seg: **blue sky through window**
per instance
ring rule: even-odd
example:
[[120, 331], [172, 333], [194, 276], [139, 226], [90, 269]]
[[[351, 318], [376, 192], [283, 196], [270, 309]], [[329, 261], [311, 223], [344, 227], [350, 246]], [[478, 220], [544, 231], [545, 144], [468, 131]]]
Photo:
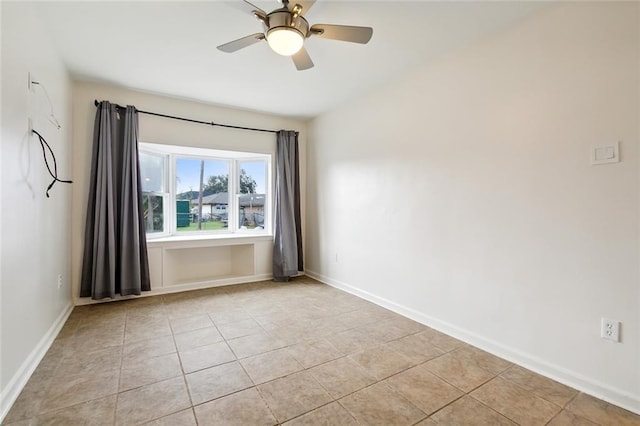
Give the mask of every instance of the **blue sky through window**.
[[[201, 160], [192, 158], [176, 158], [176, 193], [178, 194], [190, 191], [199, 191], [199, 181]], [[256, 193], [265, 193], [265, 163], [260, 161], [241, 161], [240, 168], [246, 170], [247, 174], [253, 178], [257, 184]], [[206, 186], [209, 176], [222, 175], [229, 175], [228, 163], [224, 161], [210, 160], [205, 160], [204, 175], [203, 181]]]

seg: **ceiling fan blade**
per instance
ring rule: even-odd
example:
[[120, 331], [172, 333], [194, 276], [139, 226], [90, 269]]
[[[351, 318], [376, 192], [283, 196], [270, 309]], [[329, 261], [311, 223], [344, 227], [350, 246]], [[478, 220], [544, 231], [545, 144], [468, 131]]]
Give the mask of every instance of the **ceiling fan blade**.
[[250, 14], [254, 16], [256, 12], [262, 15], [262, 16], [266, 16], [267, 14], [266, 12], [257, 6], [254, 5], [248, 1], [244, 0], [238, 1], [226, 1], [225, 3], [230, 6], [234, 8]]
[[369, 27], [348, 26], [342, 25], [316, 24], [310, 28], [311, 34], [321, 38], [325, 38], [330, 39], [365, 44], [369, 42], [373, 33], [373, 29]]
[[314, 64], [304, 46], [295, 54], [291, 56], [297, 69], [300, 71], [312, 68]]
[[288, 9], [293, 12], [293, 10], [296, 5], [297, 4], [301, 6], [302, 10], [301, 9], [300, 15], [303, 15], [308, 12], [308, 11], [314, 4], [316, 0], [289, 0], [289, 1], [287, 5]]
[[217, 49], [227, 53], [231, 53], [254, 44], [264, 39], [265, 38], [264, 34], [260, 33], [256, 33], [251, 35], [226, 43], [217, 47]]

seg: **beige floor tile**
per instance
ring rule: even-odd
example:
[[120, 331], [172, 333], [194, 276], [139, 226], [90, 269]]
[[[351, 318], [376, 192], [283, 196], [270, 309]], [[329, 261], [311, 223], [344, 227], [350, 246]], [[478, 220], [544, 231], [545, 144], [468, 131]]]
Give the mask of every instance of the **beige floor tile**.
[[465, 344], [464, 346], [455, 350], [455, 356], [486, 370], [494, 374], [498, 374], [504, 371], [508, 368], [513, 365], [512, 363], [474, 347]]
[[310, 372], [335, 400], [363, 388], [376, 382], [361, 366], [351, 359], [344, 357], [315, 367], [309, 370]]
[[398, 326], [392, 321], [388, 320], [382, 322], [378, 322], [359, 327], [357, 329], [364, 332], [368, 336], [380, 344], [388, 342], [409, 335], [410, 333]]
[[56, 339], [63, 339], [73, 337], [80, 323], [81, 322], [75, 320], [70, 316], [65, 323], [59, 333], [56, 337]]
[[31, 377], [37, 380], [49, 379], [54, 376], [56, 370], [62, 361], [64, 357], [69, 351], [65, 343], [59, 343], [55, 340], [54, 342], [45, 355], [45, 356], [36, 368]]
[[365, 325], [377, 322], [378, 320], [375, 315], [361, 310], [353, 310], [355, 311], [346, 312], [337, 316], [337, 319], [343, 323], [346, 326], [350, 328], [356, 328]]
[[51, 378], [47, 375], [37, 375], [37, 378], [35, 373], [27, 383], [4, 419], [6, 423], [10, 423], [29, 418], [34, 417], [41, 412], [41, 406], [44, 401], [47, 394], [47, 389]]
[[70, 406], [117, 393], [120, 370], [113, 370], [107, 372], [75, 375], [53, 378], [49, 384], [46, 394], [43, 399], [40, 411], [46, 412]]
[[198, 347], [207, 345], [219, 342], [223, 340], [223, 338], [216, 327], [207, 327], [191, 331], [174, 335], [176, 346], [179, 351], [184, 351]]
[[106, 310], [102, 312], [86, 316], [83, 320], [78, 323], [76, 330], [76, 335], [80, 334], [83, 335], [92, 334], [98, 331], [118, 330], [126, 325], [126, 310], [115, 312], [117, 311], [110, 312]]
[[221, 325], [241, 321], [252, 318], [250, 314], [246, 310], [239, 308], [225, 308], [227, 309], [215, 310], [209, 311], [209, 315], [213, 320], [216, 325]]
[[185, 373], [189, 373], [236, 360], [236, 358], [225, 341], [220, 342], [204, 346], [202, 346], [179, 353], [183, 369]]
[[331, 316], [326, 316], [318, 319], [310, 320], [305, 324], [307, 326], [305, 328], [307, 332], [319, 338], [325, 336], [334, 334], [353, 328], [353, 326], [348, 326], [346, 325], [335, 317]]
[[74, 374], [91, 374], [95, 372], [104, 372], [110, 370], [116, 370], [120, 369], [123, 349], [120, 345], [88, 352], [67, 352], [59, 364], [53, 376], [66, 376]]
[[106, 426], [114, 424], [116, 403], [116, 395], [111, 395], [106, 397], [83, 403], [54, 411], [38, 417], [31, 422], [31, 425], [76, 425], [80, 424], [90, 426]]
[[256, 334], [229, 340], [227, 342], [235, 354], [238, 359], [246, 358], [286, 346], [286, 343], [277, 338], [265, 333]]
[[241, 360], [242, 365], [253, 381], [256, 385], [262, 383], [302, 370], [302, 366], [294, 357], [290, 355], [286, 348], [284, 348], [247, 358]]
[[178, 334], [203, 328], [215, 326], [213, 322], [207, 314], [203, 314], [191, 316], [172, 319], [171, 318], [170, 323], [171, 327], [174, 334]]
[[232, 362], [192, 373], [185, 376], [187, 381], [193, 404], [195, 405], [221, 397], [253, 386], [253, 383], [242, 367], [238, 362]]
[[572, 413], [604, 426], [613, 426], [640, 425], [640, 416], [606, 402], [582, 393], [580, 393], [577, 397], [566, 406], [566, 409]]
[[431, 417], [437, 424], [448, 425], [473, 425], [502, 426], [517, 426], [515, 423], [497, 412], [489, 408], [468, 396], [464, 397], [443, 408]]
[[409, 360], [399, 353], [386, 346], [378, 346], [361, 352], [350, 355], [349, 358], [361, 365], [367, 372], [371, 376], [378, 380], [386, 378], [409, 368], [413, 365]]
[[165, 336], [157, 338], [143, 340], [124, 345], [123, 349], [122, 368], [127, 368], [134, 363], [144, 359], [172, 353], [176, 353], [177, 350], [172, 336]]
[[424, 413], [404, 398], [383, 383], [378, 383], [354, 393], [340, 400], [340, 404], [345, 408], [361, 423], [369, 425], [412, 425], [426, 417]]
[[323, 388], [309, 372], [300, 372], [258, 386], [258, 390], [269, 407], [279, 422], [283, 422], [312, 410], [316, 408], [329, 403], [332, 399]]
[[378, 345], [379, 342], [363, 331], [358, 329], [351, 329], [342, 332], [327, 336], [326, 339], [338, 350], [343, 353], [348, 354], [358, 352]]
[[145, 321], [127, 323], [125, 331], [125, 343], [129, 343], [137, 341], [171, 335], [172, 332], [168, 318], [153, 318]]
[[470, 391], [495, 377], [494, 374], [474, 364], [467, 362], [464, 358], [456, 356], [454, 351], [453, 353], [448, 353], [425, 363], [427, 369], [451, 384], [466, 392]]
[[180, 365], [180, 361], [176, 353], [173, 353], [150, 358], [146, 358], [130, 364], [121, 370], [119, 389], [120, 392], [139, 387], [182, 375], [182, 370]]
[[128, 425], [137, 424], [157, 419], [176, 412], [189, 408], [191, 404], [183, 376], [174, 378], [152, 384], [124, 392], [118, 394], [116, 410], [116, 425]]
[[395, 314], [390, 320], [394, 325], [402, 329], [409, 334], [413, 334], [425, 331], [429, 329], [427, 326], [411, 319], [405, 317], [398, 314]]
[[135, 308], [127, 310], [126, 323], [130, 324], [135, 323], [143, 322], [147, 320], [163, 318], [167, 318], [167, 313], [163, 305], [149, 305], [147, 306], [139, 306]]
[[217, 325], [214, 318], [211, 314], [231, 309], [241, 309], [241, 307], [236, 305], [232, 299], [226, 296], [217, 295], [217, 296], [202, 297], [200, 305], [205, 312], [209, 315], [212, 320]]
[[357, 426], [358, 423], [353, 416], [337, 402], [334, 402], [314, 410], [308, 413], [284, 423], [284, 425], [289, 426]]
[[197, 426], [193, 411], [191, 408], [154, 420], [145, 424], [145, 426]]
[[[432, 426], [439, 425], [433, 419], [429, 418], [427, 418], [418, 423], [415, 424], [415, 426]], [[455, 425], [458, 426], [464, 426], [461, 424], [459, 425]], [[487, 425], [485, 426], [489, 426], [491, 425]]]
[[563, 410], [553, 418], [547, 425], [550, 426], [597, 426], [597, 424], [588, 420], [587, 418], [581, 417], [566, 410]]
[[354, 424], [356, 417], [364, 424], [503, 424], [508, 416], [524, 425], [533, 424], [598, 426], [640, 424], [640, 417], [557, 383], [371, 303], [303, 276], [286, 283], [261, 282], [76, 307], [4, 420], [13, 426], [95, 424], [148, 424], [185, 426], [198, 424], [277, 424], [277, 420], [264, 398], [287, 424]]
[[95, 329], [78, 329], [72, 339], [67, 344], [67, 349], [74, 352], [93, 351], [114, 346], [120, 346], [124, 343], [125, 329], [124, 324], [113, 327], [109, 326]]
[[442, 355], [444, 351], [431, 344], [425, 335], [421, 333], [418, 333], [395, 340], [386, 344], [388, 347], [402, 354], [415, 365], [419, 364]]
[[448, 352], [465, 345], [463, 342], [447, 335], [439, 332], [433, 329], [427, 327], [420, 333], [427, 338], [430, 343], [446, 352]]
[[181, 301], [172, 303], [167, 305], [167, 314], [168, 318], [172, 320], [182, 318], [189, 317], [197, 315], [202, 315], [207, 314], [207, 310], [196, 301], [198, 300], [190, 299], [186, 299]]
[[288, 346], [307, 342], [322, 339], [325, 334], [319, 332], [306, 323], [299, 320], [290, 320], [295, 322], [282, 325], [266, 324], [266, 327], [263, 327], [270, 335], [276, 338], [285, 345]]
[[530, 371], [519, 366], [513, 366], [499, 376], [518, 385], [544, 399], [563, 407], [578, 394], [578, 391]]
[[472, 392], [470, 395], [484, 404], [519, 424], [524, 426], [531, 425], [544, 425], [556, 415], [560, 411], [561, 407], [551, 403], [502, 378], [498, 377]]
[[254, 319], [265, 331], [270, 331], [270, 329], [278, 326], [289, 325], [295, 325], [299, 324], [295, 320], [290, 314], [290, 312], [280, 312], [276, 314], [259, 315], [255, 315], [250, 318]]
[[310, 368], [317, 365], [336, 359], [344, 355], [339, 351], [326, 339], [317, 340], [301, 343], [288, 347], [289, 352], [306, 368]]
[[384, 381], [388, 385], [428, 415], [438, 410], [463, 395], [463, 392], [429, 372], [424, 365], [421, 365], [410, 369], [396, 375]]
[[228, 340], [234, 338], [241, 337], [264, 332], [263, 328], [252, 318], [248, 318], [240, 321], [218, 324], [218, 328], [223, 337]]
[[29, 419], [25, 419], [10, 423], [3, 422], [2, 425], [5, 426], [33, 426], [36, 420], [35, 418], [31, 418]]
[[261, 426], [269, 426], [277, 424], [277, 421], [255, 388], [250, 388], [195, 407], [195, 414], [197, 418], [199, 426], [216, 426], [220, 425], [231, 426], [237, 425], [238, 426], [252, 425]]
[[288, 324], [292, 324], [293, 320], [289, 313], [285, 311], [286, 312], [280, 312], [263, 315], [254, 315], [252, 318], [266, 330], [266, 326], [270, 325], [275, 325], [279, 324], [281, 325]]

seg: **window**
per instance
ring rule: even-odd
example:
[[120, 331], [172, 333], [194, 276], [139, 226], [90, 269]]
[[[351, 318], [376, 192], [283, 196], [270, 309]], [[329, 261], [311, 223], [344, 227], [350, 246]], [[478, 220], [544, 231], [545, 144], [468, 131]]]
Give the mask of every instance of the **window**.
[[173, 235], [229, 233], [269, 233], [271, 156], [267, 154], [248, 153], [176, 146], [140, 143], [140, 163], [142, 182], [144, 216], [148, 238]]
[[[203, 231], [211, 231], [228, 229], [228, 212], [229, 176], [231, 165], [229, 160], [198, 157], [186, 157], [178, 155], [175, 160], [176, 199], [184, 202], [187, 213], [183, 213], [182, 218], [178, 213], [178, 220], [176, 226], [176, 232]], [[202, 193], [199, 191], [202, 183]]]
[[154, 153], [141, 151], [139, 156], [143, 202], [143, 207], [145, 226], [147, 234], [152, 233], [165, 233], [165, 222], [164, 207], [167, 203], [168, 195], [165, 176], [166, 170], [165, 156]]
[[266, 194], [264, 185], [258, 185], [258, 182], [264, 182], [267, 178], [267, 164], [263, 161], [239, 161], [238, 185], [239, 189], [237, 196], [238, 214], [238, 227], [241, 229], [259, 229], [264, 228]]

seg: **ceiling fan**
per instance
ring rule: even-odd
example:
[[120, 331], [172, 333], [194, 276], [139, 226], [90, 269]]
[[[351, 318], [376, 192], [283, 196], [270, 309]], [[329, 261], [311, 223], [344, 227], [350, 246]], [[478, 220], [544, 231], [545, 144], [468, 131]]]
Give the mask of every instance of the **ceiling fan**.
[[298, 70], [305, 70], [315, 66], [304, 46], [304, 40], [311, 36], [364, 44], [368, 43], [372, 36], [374, 29], [367, 27], [321, 24], [310, 25], [303, 15], [314, 5], [315, 0], [281, 0], [283, 7], [268, 13], [246, 0], [227, 3], [249, 13], [263, 23], [265, 33], [257, 33], [217, 46], [218, 49], [224, 52], [231, 53], [259, 42], [265, 40], [276, 53], [285, 56], [291, 56], [295, 65]]

